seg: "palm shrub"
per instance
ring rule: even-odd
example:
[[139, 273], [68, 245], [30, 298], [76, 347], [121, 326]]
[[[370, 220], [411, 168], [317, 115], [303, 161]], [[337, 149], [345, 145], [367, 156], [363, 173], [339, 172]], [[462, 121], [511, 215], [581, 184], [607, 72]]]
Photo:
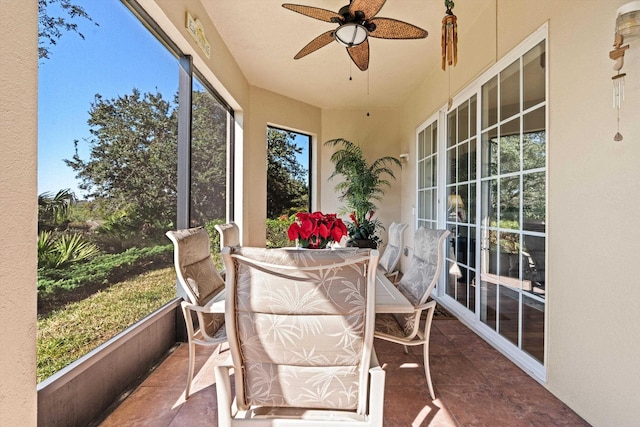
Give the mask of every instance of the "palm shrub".
[[80, 234], [63, 234], [56, 237], [49, 231], [41, 231], [38, 237], [38, 268], [46, 269], [61, 268], [73, 263], [84, 261], [89, 259], [100, 253], [99, 248], [94, 244], [85, 240]]
[[[352, 224], [348, 226], [350, 239], [374, 239], [376, 229], [381, 226], [380, 221], [371, 219], [376, 209], [375, 201], [381, 201], [384, 194], [384, 189], [391, 184], [385, 176], [396, 179], [392, 168], [394, 166], [402, 167], [400, 160], [391, 156], [385, 156], [377, 159], [369, 165], [360, 146], [342, 138], [326, 141], [325, 146], [335, 147], [339, 146], [343, 147], [333, 153], [330, 158], [334, 166], [334, 172], [330, 175], [329, 180], [340, 174], [344, 179], [334, 187], [340, 193], [339, 200], [345, 203], [342, 213], [351, 213]], [[358, 237], [355, 236], [357, 230]]]
[[55, 229], [62, 228], [64, 224], [68, 221], [71, 206], [76, 202], [76, 195], [69, 189], [60, 189], [55, 195], [50, 192], [45, 192], [38, 195], [38, 224], [40, 230]]

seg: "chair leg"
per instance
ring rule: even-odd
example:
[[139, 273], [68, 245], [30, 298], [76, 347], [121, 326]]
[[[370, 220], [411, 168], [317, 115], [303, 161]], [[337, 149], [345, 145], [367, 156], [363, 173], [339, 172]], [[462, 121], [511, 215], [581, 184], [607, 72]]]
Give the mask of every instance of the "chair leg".
[[433, 387], [430, 373], [429, 358], [429, 344], [426, 340], [423, 346], [423, 354], [425, 371], [426, 379], [432, 400], [435, 400], [435, 396]]
[[185, 400], [189, 399], [190, 394], [191, 384], [192, 383], [195, 366], [195, 345], [192, 341], [188, 343], [189, 356], [188, 375], [186, 387], [185, 392]]

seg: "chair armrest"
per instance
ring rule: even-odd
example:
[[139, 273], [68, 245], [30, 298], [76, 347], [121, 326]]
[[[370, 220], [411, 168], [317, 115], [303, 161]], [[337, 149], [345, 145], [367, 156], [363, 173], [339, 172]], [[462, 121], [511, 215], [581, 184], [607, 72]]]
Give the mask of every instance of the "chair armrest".
[[423, 310], [431, 308], [435, 308], [435, 307], [437, 303], [434, 299], [423, 304], [419, 305], [414, 308], [417, 310]]
[[206, 313], [216, 313], [220, 314], [225, 312], [224, 301], [220, 301], [210, 305], [208, 304], [204, 306], [200, 306], [183, 301], [181, 304], [185, 308], [193, 312]]
[[216, 295], [205, 305], [201, 306], [184, 301], [181, 303], [183, 307], [190, 310], [190, 311], [202, 313], [225, 313], [225, 291], [223, 290]]

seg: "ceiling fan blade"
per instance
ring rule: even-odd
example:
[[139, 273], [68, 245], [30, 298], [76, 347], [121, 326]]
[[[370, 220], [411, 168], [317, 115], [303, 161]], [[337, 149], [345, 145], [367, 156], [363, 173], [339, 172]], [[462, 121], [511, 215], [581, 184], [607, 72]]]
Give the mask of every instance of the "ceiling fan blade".
[[350, 14], [355, 16], [355, 12], [359, 11], [363, 12], [365, 19], [370, 19], [378, 13], [383, 6], [387, 0], [352, 0], [349, 9]]
[[352, 47], [348, 47], [347, 50], [352, 60], [358, 68], [362, 71], [368, 70], [369, 60], [369, 43], [367, 39], [362, 43]]
[[373, 31], [369, 32], [369, 36], [378, 38], [389, 39], [413, 39], [426, 38], [428, 34], [426, 30], [411, 24], [401, 21], [389, 18], [373, 18], [367, 22], [372, 23], [377, 27]]
[[[335, 12], [328, 10], [320, 8], [309, 6], [284, 3], [282, 7], [315, 19], [327, 22], [340, 22], [343, 20], [342, 16]], [[337, 19], [339, 21], [334, 21]]]
[[299, 59], [325, 46], [335, 40], [333, 34], [335, 30], [330, 30], [320, 35], [314, 39], [305, 46], [295, 55], [294, 59]]

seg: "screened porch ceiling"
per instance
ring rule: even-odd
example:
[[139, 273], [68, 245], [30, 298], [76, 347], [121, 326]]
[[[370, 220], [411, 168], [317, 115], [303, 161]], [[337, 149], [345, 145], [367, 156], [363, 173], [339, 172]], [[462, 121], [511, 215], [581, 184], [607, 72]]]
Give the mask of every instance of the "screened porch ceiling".
[[[283, 8], [282, 3], [292, 3], [318, 7], [337, 12], [349, 0], [259, 0], [223, 1], [203, 0], [203, 4], [224, 41], [250, 84], [323, 109], [377, 109], [400, 108], [422, 81], [434, 73], [441, 73], [441, 21], [445, 13], [444, 0], [388, 0], [376, 16], [398, 19], [426, 29], [429, 34], [426, 39], [408, 40], [389, 40], [370, 37], [370, 55], [369, 70], [362, 72], [351, 61], [344, 47], [334, 42], [299, 60], [293, 59], [297, 52], [318, 35], [337, 27], [337, 25], [310, 18]], [[465, 60], [464, 43], [465, 31], [484, 10], [495, 5], [493, 0], [455, 2], [454, 12], [457, 16], [460, 43], [458, 67], [464, 67]]]

